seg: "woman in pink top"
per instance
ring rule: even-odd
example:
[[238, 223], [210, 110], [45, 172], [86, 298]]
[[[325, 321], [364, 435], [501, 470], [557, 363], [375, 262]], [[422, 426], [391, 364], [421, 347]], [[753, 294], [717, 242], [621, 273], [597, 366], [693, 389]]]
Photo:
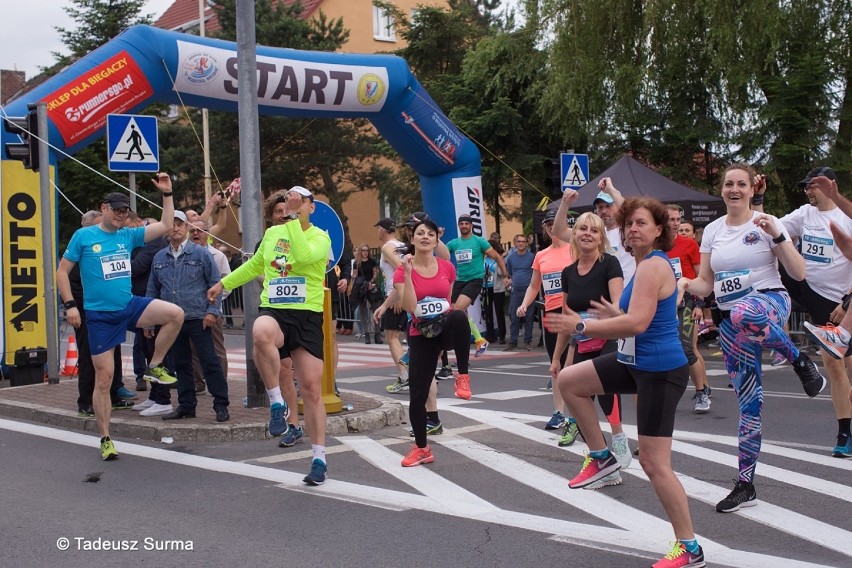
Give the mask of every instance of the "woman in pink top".
[[[441, 351], [453, 349], [456, 353], [458, 372], [455, 381], [455, 397], [469, 400], [471, 396], [468, 370], [470, 343], [470, 333], [467, 317], [463, 311], [451, 309], [450, 295], [457, 272], [452, 263], [436, 257], [434, 252], [438, 244], [438, 227], [428, 218], [415, 225], [409, 250], [394, 274], [394, 287], [401, 299], [402, 306], [412, 317], [409, 335], [409, 392], [410, 398], [409, 417], [416, 443], [402, 461], [404, 468], [434, 462], [434, 457], [427, 443], [427, 417], [426, 403], [434, 377], [434, 369]], [[436, 411], [432, 419], [437, 422]]]

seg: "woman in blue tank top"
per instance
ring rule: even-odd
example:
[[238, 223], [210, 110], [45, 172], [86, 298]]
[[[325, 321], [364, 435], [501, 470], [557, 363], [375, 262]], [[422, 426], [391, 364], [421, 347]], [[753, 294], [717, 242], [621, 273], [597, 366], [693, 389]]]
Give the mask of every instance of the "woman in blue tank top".
[[595, 303], [598, 319], [583, 321], [577, 313], [567, 308], [547, 318], [546, 325], [553, 331], [618, 340], [618, 351], [567, 367], [558, 374], [558, 386], [589, 447], [581, 472], [568, 483], [570, 488], [582, 488], [616, 474], [620, 466], [607, 447], [591, 396], [606, 394], [636, 394], [639, 460], [671, 521], [677, 541], [672, 550], [653, 568], [672, 568], [682, 566], [705, 566], [703, 551], [695, 539], [686, 493], [671, 467], [671, 447], [676, 407], [686, 388], [688, 380], [688, 365], [678, 337], [677, 288], [673, 270], [664, 251], [672, 248], [674, 234], [669, 226], [667, 208], [655, 199], [631, 198], [624, 201], [617, 215], [626, 250], [631, 251], [637, 264], [634, 277], [628, 282], [617, 307], [607, 302]]

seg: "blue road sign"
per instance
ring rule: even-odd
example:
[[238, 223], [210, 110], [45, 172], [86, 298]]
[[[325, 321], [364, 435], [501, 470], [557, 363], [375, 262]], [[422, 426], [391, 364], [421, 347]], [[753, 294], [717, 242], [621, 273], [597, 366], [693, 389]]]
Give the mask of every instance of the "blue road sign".
[[327, 204], [317, 200], [315, 202], [315, 210], [310, 219], [311, 223], [327, 232], [331, 239], [331, 256], [330, 263], [327, 269], [327, 272], [333, 268], [341, 258], [344, 246], [344, 232], [342, 223], [336, 211]]
[[159, 172], [158, 122], [156, 116], [136, 115], [108, 114], [107, 119], [107, 133], [108, 167], [110, 171], [129, 172]]
[[589, 182], [589, 164], [588, 155], [583, 154], [561, 153], [560, 156], [561, 167], [562, 189], [563, 193], [566, 189], [578, 189]]

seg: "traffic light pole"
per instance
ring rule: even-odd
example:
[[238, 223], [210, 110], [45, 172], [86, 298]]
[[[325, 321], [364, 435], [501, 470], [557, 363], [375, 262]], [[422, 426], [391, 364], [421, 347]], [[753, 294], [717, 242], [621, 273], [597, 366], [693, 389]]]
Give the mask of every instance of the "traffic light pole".
[[51, 197], [51, 191], [49, 163], [48, 127], [47, 106], [46, 102], [39, 102], [36, 107], [39, 141], [38, 139], [39, 150], [38, 161], [40, 188], [43, 263], [45, 306], [45, 318], [47, 345], [47, 358], [48, 380], [49, 384], [59, 384], [59, 352], [57, 295], [54, 276], [56, 264], [55, 257], [55, 241], [53, 232], [54, 220], [54, 214], [51, 204], [55, 202]]

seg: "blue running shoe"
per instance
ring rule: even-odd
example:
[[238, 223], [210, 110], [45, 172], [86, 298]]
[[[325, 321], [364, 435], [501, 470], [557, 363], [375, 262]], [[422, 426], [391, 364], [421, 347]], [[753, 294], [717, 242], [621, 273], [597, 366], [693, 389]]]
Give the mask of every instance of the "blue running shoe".
[[837, 444], [833, 450], [832, 456], [840, 458], [848, 458], [852, 457], [852, 438], [848, 435], [844, 433], [840, 433], [837, 437]]
[[322, 485], [326, 479], [327, 475], [327, 465], [321, 460], [317, 458], [313, 459], [310, 472], [303, 480], [307, 485], [314, 486]]
[[303, 430], [301, 427], [289, 424], [287, 429], [280, 438], [279, 447], [291, 447], [298, 443], [302, 442], [303, 434]]
[[285, 401], [284, 403], [273, 403], [270, 408], [271, 416], [268, 427], [271, 436], [278, 436], [283, 434], [287, 429], [287, 425], [286, 420], [289, 414], [289, 410]]
[[118, 389], [117, 394], [121, 399], [128, 400], [133, 400], [138, 398], [138, 395], [134, 392], [122, 386]]
[[546, 424], [544, 428], [547, 430], [556, 430], [561, 429], [565, 422], [565, 418], [562, 412], [558, 411], [554, 411], [550, 419]]

